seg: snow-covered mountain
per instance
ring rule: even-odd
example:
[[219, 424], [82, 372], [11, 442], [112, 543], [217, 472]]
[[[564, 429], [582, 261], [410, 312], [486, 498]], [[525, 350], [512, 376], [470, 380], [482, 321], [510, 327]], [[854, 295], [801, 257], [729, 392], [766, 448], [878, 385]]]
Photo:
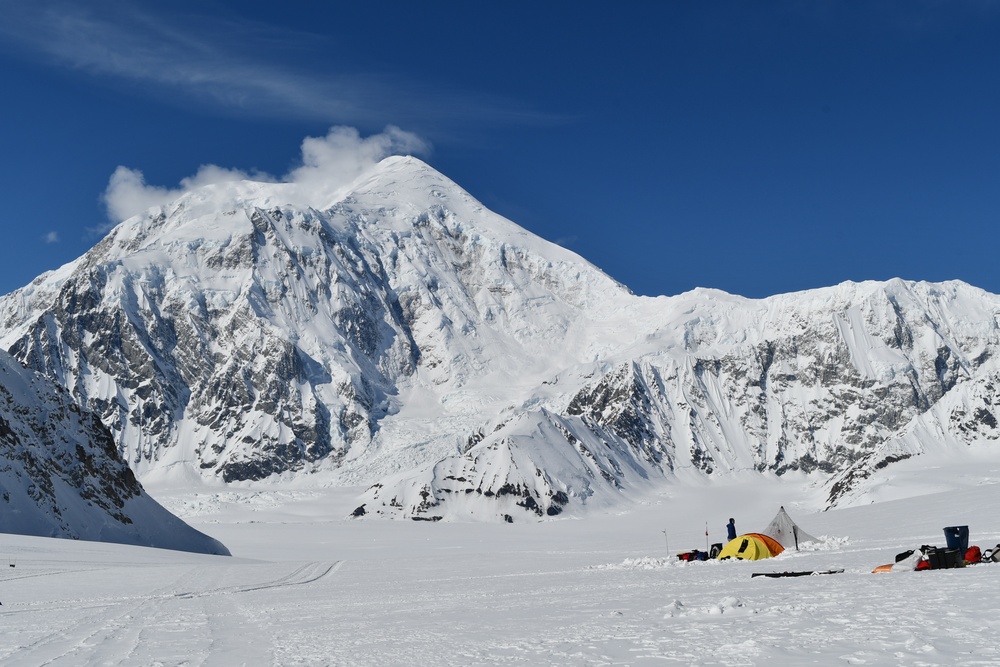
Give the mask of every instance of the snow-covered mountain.
[[[368, 490], [362, 510], [416, 517], [519, 516], [526, 510], [541, 516], [558, 514], [573, 500], [609, 499], [670, 480], [687, 481], [745, 471], [802, 479], [804, 483], [825, 484], [829, 507], [859, 497], [870, 472], [930, 449], [960, 451], [978, 444], [997, 445], [997, 366], [991, 355], [998, 342], [999, 298], [961, 283], [931, 284], [896, 281], [847, 285], [755, 301], [701, 290], [677, 297], [652, 300], [640, 306], [657, 326], [643, 341], [606, 355], [602, 373], [574, 378], [574, 391], [558, 413], [527, 404], [466, 450], [417, 471], [382, 481]], [[480, 496], [490, 498], [490, 509], [481, 508]]]
[[[281, 205], [282, 185], [249, 182], [211, 186], [182, 197], [171, 206], [125, 222], [82, 258], [1, 299], [2, 345], [29, 366], [55, 377], [83, 404], [97, 411], [112, 430], [129, 462], [138, 473], [180, 462], [229, 481], [261, 478], [323, 462], [332, 468], [399, 444], [382, 436], [390, 417], [405, 411], [451, 422], [430, 426], [439, 431], [474, 431], [482, 417], [536, 386], [561, 359], [575, 360], [587, 351], [563, 350], [567, 333], [584, 338], [583, 322], [627, 291], [573, 254], [537, 238], [487, 210], [445, 178], [413, 158], [393, 158], [356, 183], [347, 196], [323, 212]], [[456, 436], [430, 447], [439, 454], [453, 451], [460, 439]]]
[[112, 435], [95, 416], [80, 409], [67, 392], [47, 379], [25, 368], [6, 353], [0, 351], [0, 532], [122, 543], [228, 555], [226, 548], [215, 540], [191, 528], [158, 504], [146, 494], [130, 469], [119, 456]]
[[868, 282], [753, 300], [706, 289], [658, 299], [635, 296], [580, 257], [533, 235], [486, 209], [450, 180], [413, 157], [385, 159], [322, 211], [292, 206], [283, 184], [240, 182], [205, 187], [121, 224], [85, 256], [0, 299], [0, 344], [20, 360], [66, 386], [77, 401], [99, 414], [137, 475], [197, 473], [231, 482], [316, 473], [318, 483], [370, 484], [357, 515], [513, 520], [614, 503], [655, 486], [745, 472], [830, 483], [829, 503], [849, 501], [868, 470], [913, 449], [917, 432], [942, 432], [953, 448], [997, 439], [989, 388], [999, 368], [991, 355], [1000, 339], [1000, 298], [961, 283]]

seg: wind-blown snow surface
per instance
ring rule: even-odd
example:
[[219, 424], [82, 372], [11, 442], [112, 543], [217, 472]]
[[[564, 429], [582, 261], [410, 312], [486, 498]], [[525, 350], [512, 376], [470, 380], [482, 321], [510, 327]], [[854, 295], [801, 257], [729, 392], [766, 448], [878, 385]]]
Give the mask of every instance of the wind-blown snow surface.
[[[153, 664], [178, 665], [767, 665], [994, 665], [1000, 663], [1000, 624], [995, 607], [1000, 565], [982, 564], [958, 570], [870, 574], [901, 551], [925, 544], [944, 545], [943, 526], [969, 525], [971, 543], [990, 548], [1000, 541], [1000, 465], [969, 461], [934, 471], [907, 470], [904, 461], [896, 481], [920, 497], [822, 513], [804, 511], [799, 504], [816, 504], [815, 491], [784, 483], [744, 482], [672, 489], [621, 512], [593, 512], [586, 518], [515, 524], [352, 521], [342, 518], [354, 501], [349, 489], [329, 492], [283, 489], [197, 494], [155, 489], [163, 503], [232, 546], [234, 558], [219, 558], [119, 546], [22, 537], [0, 538], [1, 663], [6, 665]], [[768, 561], [679, 563], [672, 552], [705, 547], [707, 521], [711, 541], [720, 541], [729, 515], [744, 532], [765, 527], [781, 503], [803, 528], [823, 540]], [[756, 572], [844, 568], [843, 574], [785, 579], [750, 578]]]

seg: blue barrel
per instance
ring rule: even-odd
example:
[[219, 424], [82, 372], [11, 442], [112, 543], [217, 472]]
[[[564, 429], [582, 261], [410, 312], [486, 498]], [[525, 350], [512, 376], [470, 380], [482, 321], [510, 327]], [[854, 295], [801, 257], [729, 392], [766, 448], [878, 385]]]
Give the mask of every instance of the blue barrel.
[[948, 549], [958, 549], [963, 556], [968, 549], [969, 530], [968, 526], [954, 526], [944, 528], [944, 532]]

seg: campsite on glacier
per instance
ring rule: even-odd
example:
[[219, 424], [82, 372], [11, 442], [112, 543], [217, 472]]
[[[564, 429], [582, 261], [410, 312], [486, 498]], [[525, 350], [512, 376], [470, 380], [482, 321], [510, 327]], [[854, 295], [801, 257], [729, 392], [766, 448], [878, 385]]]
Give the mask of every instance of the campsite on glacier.
[[[706, 289], [677, 297], [636, 298], [587, 263], [491, 214], [448, 179], [415, 159], [389, 158], [359, 177], [340, 207], [306, 213], [270, 200], [282, 186], [247, 183], [196, 191], [125, 222], [91, 253], [2, 300], [11, 353], [73, 389], [11, 409], [9, 419], [44, 413], [43, 402], [88, 396], [150, 496], [201, 535], [177, 531], [177, 550], [138, 547], [150, 538], [129, 521], [105, 517], [113, 543], [6, 534], [0, 542], [1, 663], [6, 664], [348, 665], [645, 664], [994, 664], [1000, 659], [993, 596], [1000, 566], [989, 562], [946, 571], [871, 573], [903, 551], [944, 543], [944, 527], [969, 525], [971, 543], [988, 550], [1000, 542], [1000, 459], [992, 410], [997, 297], [961, 283], [867, 282], [754, 301]], [[389, 351], [393, 364], [369, 365], [346, 340], [328, 349], [317, 333], [326, 303], [299, 289], [283, 287], [272, 267], [317, 269], [330, 248], [356, 273], [350, 285], [372, 309], [353, 308], [349, 288], [335, 294], [350, 306], [328, 321], [369, 332], [368, 317], [432, 354], [436, 363], [403, 372], [408, 348], [363, 344], [369, 356]], [[397, 379], [405, 391], [384, 391], [384, 409], [350, 391], [325, 396], [345, 416], [344, 455], [295, 458], [294, 440], [331, 422], [305, 423], [300, 397], [330, 390], [317, 366], [269, 365], [263, 352], [243, 364], [239, 353], [282, 338], [302, 345], [279, 353], [333, 364], [359, 389]], [[676, 554], [721, 543], [729, 516], [743, 533], [763, 530], [781, 505], [816, 540], [763, 561], [679, 561]], [[185, 385], [201, 337], [140, 338], [172, 321], [218, 333], [210, 342], [232, 355], [207, 354], [204, 367], [262, 388], [294, 383], [291, 393], [255, 394], [245, 406], [225, 382]], [[422, 270], [405, 317], [381, 303], [366, 278], [379, 275], [398, 297], [415, 266]], [[76, 502], [52, 495], [59, 516], [87, 512], [89, 526], [102, 521], [85, 494]], [[232, 425], [288, 446], [270, 449], [219, 437]], [[401, 252], [375, 272], [370, 243], [398, 243]], [[347, 222], [376, 220], [379, 225], [358, 228], [353, 246], [329, 241]], [[831, 575], [770, 579], [753, 573], [833, 570]], [[185, 394], [190, 413], [150, 409]], [[454, 284], [485, 286], [473, 308]], [[15, 491], [40, 465], [3, 482]], [[503, 280], [526, 280], [521, 289], [489, 290]], [[152, 384], [130, 372], [161, 368]], [[698, 372], [667, 372], [680, 358]], [[24, 486], [24, 502], [41, 497], [35, 484]], [[89, 336], [95, 322], [116, 336]], [[473, 359], [477, 336], [492, 342]], [[663, 417], [693, 414], [687, 426]], [[568, 335], [579, 347], [558, 349]], [[752, 426], [736, 440], [737, 423]]]
[[[224, 557], [89, 542], [4, 535], [0, 542], [1, 662], [6, 665], [260, 665], [513, 665], [992, 665], [1000, 661], [995, 600], [999, 564], [982, 564], [947, 571], [870, 573], [902, 550], [943, 542], [941, 526], [968, 523], [971, 544], [994, 546], [1000, 539], [996, 507], [1000, 469], [994, 458], [971, 456], [900, 474], [881, 486], [886, 501], [819, 513], [809, 511], [809, 497], [795, 484], [730, 481], [670, 489], [628, 509], [534, 523], [356, 521], [344, 518], [355, 500], [349, 490], [278, 488], [256, 491], [198, 492], [152, 488], [155, 496], [193, 526], [225, 542], [234, 556]], [[705, 548], [705, 521], [713, 543], [722, 537], [730, 513], [742, 530], [761, 530], [780, 504], [821, 542], [764, 561], [679, 562], [673, 552]], [[753, 572], [844, 568], [841, 574], [783, 579], [751, 578]]]

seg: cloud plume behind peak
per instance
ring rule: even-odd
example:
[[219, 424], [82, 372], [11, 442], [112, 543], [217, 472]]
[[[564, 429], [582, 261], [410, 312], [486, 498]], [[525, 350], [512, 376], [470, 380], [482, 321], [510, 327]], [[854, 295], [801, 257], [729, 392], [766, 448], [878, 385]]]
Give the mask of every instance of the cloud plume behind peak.
[[181, 179], [178, 187], [173, 188], [147, 184], [141, 170], [119, 166], [112, 174], [101, 198], [106, 208], [109, 219], [115, 224], [155, 206], [164, 205], [188, 192], [205, 186], [245, 180], [290, 184], [289, 193], [290, 203], [317, 208], [325, 207], [336, 199], [339, 190], [383, 159], [392, 155], [425, 155], [431, 151], [430, 144], [415, 134], [388, 125], [381, 133], [363, 137], [355, 127], [334, 126], [323, 137], [306, 137], [301, 144], [301, 164], [280, 178], [259, 172], [251, 173], [210, 164], [201, 166], [194, 175]]

